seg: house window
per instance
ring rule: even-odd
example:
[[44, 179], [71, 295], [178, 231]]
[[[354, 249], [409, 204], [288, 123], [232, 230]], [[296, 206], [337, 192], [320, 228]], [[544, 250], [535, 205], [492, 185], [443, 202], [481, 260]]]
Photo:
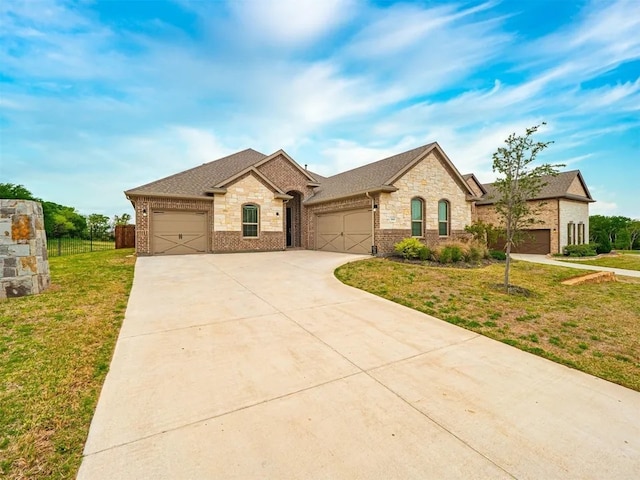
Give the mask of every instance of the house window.
[[449, 202], [445, 200], [440, 200], [438, 203], [438, 230], [440, 236], [449, 236]]
[[567, 231], [568, 237], [567, 245], [571, 245], [575, 244], [575, 225], [573, 222], [569, 222], [568, 225], [568, 229]]
[[422, 199], [418, 198], [411, 199], [411, 229], [413, 237], [422, 237], [424, 232], [423, 228], [424, 208], [424, 203]]
[[581, 221], [578, 225], [578, 239], [577, 243], [580, 245], [585, 243], [584, 240], [584, 225]]
[[258, 237], [259, 213], [259, 206], [251, 204], [247, 204], [242, 207], [242, 229], [243, 237]]

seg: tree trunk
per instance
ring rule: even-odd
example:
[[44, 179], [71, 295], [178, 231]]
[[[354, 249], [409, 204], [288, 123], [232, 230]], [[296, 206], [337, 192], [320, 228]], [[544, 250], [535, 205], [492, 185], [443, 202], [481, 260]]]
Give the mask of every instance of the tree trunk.
[[506, 260], [504, 278], [504, 287], [506, 292], [509, 293], [509, 286], [510, 264], [510, 258], [511, 246], [511, 242], [508, 241], [506, 245]]

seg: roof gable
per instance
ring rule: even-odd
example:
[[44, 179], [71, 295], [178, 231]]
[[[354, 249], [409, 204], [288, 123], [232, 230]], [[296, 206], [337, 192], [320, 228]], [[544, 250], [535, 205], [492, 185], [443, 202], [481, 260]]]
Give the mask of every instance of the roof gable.
[[178, 173], [132, 189], [125, 191], [125, 195], [203, 196], [215, 186], [225, 180], [236, 175], [267, 156], [252, 149], [247, 149], [231, 155]]
[[[579, 170], [571, 170], [573, 171], [561, 172], [554, 176], [544, 176], [543, 179], [547, 183], [541, 190], [532, 200], [540, 200], [556, 198], [564, 198], [587, 202], [592, 202], [594, 201]], [[495, 203], [498, 193], [493, 183], [483, 184], [487, 192], [477, 204], [480, 205], [487, 205]], [[585, 195], [576, 194], [576, 190], [572, 186], [577, 179]]]
[[311, 182], [314, 183], [318, 181], [309, 171], [303, 168], [291, 157], [282, 149], [279, 150], [268, 156], [263, 159], [254, 165], [257, 168], [280, 156], [284, 158], [290, 163]]
[[430, 148], [427, 149], [406, 165], [385, 183], [392, 185], [399, 179], [424, 159], [428, 154], [432, 152], [436, 153], [436, 156], [443, 166], [449, 173], [459, 186], [464, 190], [467, 195], [475, 196], [474, 192], [466, 182], [453, 163], [437, 143], [437, 142], [430, 144]]
[[487, 192], [485, 188], [479, 181], [475, 176], [476, 175], [472, 174], [466, 174], [462, 175], [463, 178], [477, 197], [481, 197]]

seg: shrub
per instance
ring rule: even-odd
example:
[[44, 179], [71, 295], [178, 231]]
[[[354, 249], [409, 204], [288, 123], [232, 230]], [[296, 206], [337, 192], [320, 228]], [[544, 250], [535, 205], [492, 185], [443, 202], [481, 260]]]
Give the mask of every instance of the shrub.
[[572, 257], [576, 257], [595, 256], [596, 254], [596, 246], [592, 244], [583, 244], [581, 245], [569, 245], [564, 247], [563, 251], [565, 255]]
[[481, 220], [477, 220], [472, 224], [465, 227], [465, 232], [472, 234], [474, 239], [478, 242], [486, 246], [497, 242], [499, 236], [502, 230], [490, 223], [485, 223]]
[[486, 248], [482, 248], [482, 247], [478, 245], [470, 244], [467, 249], [465, 253], [465, 261], [470, 262], [476, 263], [486, 256], [487, 252], [486, 253]]
[[416, 259], [424, 260], [428, 259], [430, 253], [427, 247], [423, 244], [416, 238], [406, 238], [394, 245], [394, 250], [404, 258], [409, 260]]
[[601, 254], [610, 253], [612, 249], [612, 246], [610, 241], [607, 237], [603, 237], [600, 242], [596, 244], [596, 253]]
[[428, 247], [424, 246], [419, 250], [418, 256], [421, 261], [428, 261], [431, 255], [431, 252]]
[[506, 260], [506, 253], [500, 250], [490, 250], [489, 253], [490, 257], [496, 260]]
[[441, 248], [438, 258], [440, 263], [456, 263], [462, 261], [464, 258], [463, 249], [458, 245], [446, 245]]

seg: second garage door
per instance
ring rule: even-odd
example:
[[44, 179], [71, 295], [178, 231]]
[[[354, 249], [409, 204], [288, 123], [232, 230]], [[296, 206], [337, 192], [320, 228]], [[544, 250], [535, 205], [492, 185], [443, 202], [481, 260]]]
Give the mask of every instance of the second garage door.
[[361, 254], [367, 254], [371, 252], [372, 219], [370, 210], [354, 210], [352, 211], [330, 213], [318, 215], [316, 221], [316, 248], [320, 250]]
[[206, 223], [206, 212], [186, 212], [154, 211], [152, 215], [152, 221], [151, 225], [152, 231], [152, 238], [153, 254], [178, 254], [201, 253], [206, 252], [207, 246]]
[[[526, 230], [523, 234], [523, 241], [516, 247], [512, 247], [512, 253], [543, 254], [547, 254], [551, 252], [550, 243], [550, 235], [551, 233], [549, 229], [539, 229], [535, 230]], [[498, 242], [492, 248], [499, 250], [504, 250], [504, 239], [498, 239]]]

